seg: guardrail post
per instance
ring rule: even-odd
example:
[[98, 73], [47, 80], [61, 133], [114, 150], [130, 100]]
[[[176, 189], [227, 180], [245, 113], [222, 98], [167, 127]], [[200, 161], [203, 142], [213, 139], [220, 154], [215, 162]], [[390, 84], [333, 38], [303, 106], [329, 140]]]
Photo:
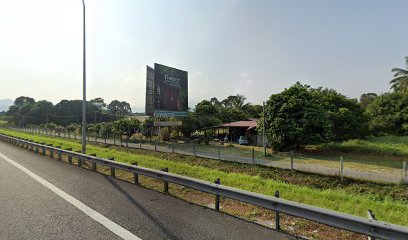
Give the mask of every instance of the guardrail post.
[[[54, 152], [51, 148], [49, 151], [50, 151], [50, 156], [53, 160], [54, 156]], [[47, 146], [54, 146], [51, 144], [49, 145]]]
[[[81, 167], [82, 165], [82, 161], [81, 157], [77, 157], [77, 163], [78, 167]], [[75, 151], [78, 153], [81, 153], [80, 149], [79, 151]]]
[[[215, 196], [215, 210], [218, 211], [219, 211], [220, 207], [220, 196], [221, 195], [217, 194]], [[220, 181], [220, 180], [221, 179], [217, 178], [214, 183], [219, 185], [220, 183], [221, 185]]]
[[[166, 193], [167, 195], [168, 191], [168, 181], [165, 181], [163, 182], [164, 186], [164, 193]], [[160, 171], [168, 172], [168, 168], [165, 168]]]
[[341, 181], [343, 181], [344, 175], [344, 163], [343, 156], [341, 156], [340, 159], [340, 173]]
[[[72, 164], [72, 156], [70, 155], [68, 155], [68, 163]], [[72, 151], [72, 148], [66, 148], [67, 151]]]
[[[279, 211], [275, 211], [275, 229], [279, 231], [280, 229], [280, 213]], [[275, 197], [278, 198], [280, 197], [280, 194], [278, 190], [276, 191], [275, 192]]]
[[[92, 171], [96, 171], [96, 169], [97, 167], [95, 162], [92, 162]], [[92, 156], [96, 157], [96, 156], [95, 152], [94, 154], [90, 154], [90, 156]]]
[[[377, 220], [374, 213], [373, 214], [372, 210], [368, 209], [368, 218], [371, 220]], [[368, 240], [376, 240], [376, 238], [369, 236], [368, 235]], [[369, 229], [373, 232], [376, 230], [373, 228]]]
[[[134, 173], [134, 182], [135, 184], [139, 184], [139, 177], [137, 173]], [[133, 162], [132, 165], [137, 166], [138, 166], [138, 163], [137, 162]]]
[[[111, 172], [110, 176], [114, 178], [115, 178], [115, 168], [113, 167], [111, 167]], [[115, 157], [111, 157], [111, 158], [108, 159], [114, 161], [115, 161], [114, 158]]]
[[252, 163], [255, 164], [255, 150], [256, 149], [252, 148]]
[[404, 183], [408, 183], [408, 167], [406, 161], [403, 161], [403, 181]]
[[[62, 158], [62, 152], [60, 151], [58, 151], [58, 160], [60, 160], [61, 162]], [[57, 148], [61, 149], [61, 146], [57, 146]]]
[[294, 170], [294, 151], [291, 151], [291, 156], [290, 154], [291, 161], [290, 165], [291, 163], [291, 170]]
[[[43, 146], [42, 149], [42, 155], [46, 155], [46, 148]], [[43, 145], [46, 144], [44, 143], [40, 143]]]

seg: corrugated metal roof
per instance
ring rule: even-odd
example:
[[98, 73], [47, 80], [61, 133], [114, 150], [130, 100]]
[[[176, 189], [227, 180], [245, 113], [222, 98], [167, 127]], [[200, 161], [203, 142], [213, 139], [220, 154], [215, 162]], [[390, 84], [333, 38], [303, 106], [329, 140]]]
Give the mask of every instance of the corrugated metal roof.
[[248, 121], [239, 121], [228, 123], [223, 124], [220, 126], [225, 127], [244, 127], [249, 129], [256, 128], [257, 126], [257, 122], [255, 121], [250, 121], [246, 120]]

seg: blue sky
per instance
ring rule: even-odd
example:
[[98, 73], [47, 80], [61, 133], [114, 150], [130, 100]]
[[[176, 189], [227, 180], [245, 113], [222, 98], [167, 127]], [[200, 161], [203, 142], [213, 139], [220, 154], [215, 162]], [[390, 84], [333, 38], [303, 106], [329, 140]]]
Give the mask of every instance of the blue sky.
[[[356, 98], [365, 92], [388, 92], [391, 75], [390, 69], [394, 67], [404, 67], [404, 56], [408, 55], [408, 19], [406, 15], [408, 1], [387, 0], [284, 0], [280, 1], [248, 0], [210, 0], [206, 1], [192, 0], [87, 0], [87, 10], [88, 98], [102, 97], [108, 102], [114, 99], [126, 100], [138, 111], [143, 111], [145, 94], [145, 66], [156, 62], [189, 71], [189, 104], [192, 108], [200, 99], [215, 97], [222, 99], [231, 94], [244, 94], [250, 102], [259, 104], [272, 94], [280, 91], [298, 81], [312, 85], [333, 88], [350, 97]], [[63, 99], [81, 99], [82, 79], [82, 2], [78, 0], [0, 0], [0, 99], [26, 95], [34, 97], [38, 100], [47, 99], [55, 103]]]

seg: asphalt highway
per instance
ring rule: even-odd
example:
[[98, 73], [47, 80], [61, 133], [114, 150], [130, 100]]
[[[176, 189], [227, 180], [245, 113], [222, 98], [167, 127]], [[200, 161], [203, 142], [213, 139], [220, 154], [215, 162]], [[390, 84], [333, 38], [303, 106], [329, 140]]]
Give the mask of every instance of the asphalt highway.
[[116, 179], [42, 156], [0, 141], [0, 239], [141, 239], [145, 240], [170, 239], [294, 239], [281, 233], [210, 209], [195, 205], [167, 195]]

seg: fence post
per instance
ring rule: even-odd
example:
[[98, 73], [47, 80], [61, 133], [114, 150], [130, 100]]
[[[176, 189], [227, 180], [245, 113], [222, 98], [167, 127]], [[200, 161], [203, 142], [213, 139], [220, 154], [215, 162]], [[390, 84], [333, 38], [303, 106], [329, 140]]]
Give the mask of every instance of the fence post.
[[174, 153], [175, 152], [174, 145], [175, 140], [173, 140], [172, 143], [172, 153]]
[[[166, 193], [167, 195], [168, 191], [168, 181], [164, 181], [164, 193]], [[163, 168], [165, 169], [161, 169], [163, 170], [161, 171], [168, 172], [168, 168]]]
[[[113, 167], [111, 167], [111, 172], [110, 176], [114, 178], [115, 178], [115, 168]], [[114, 158], [115, 157], [111, 157], [111, 158], [108, 159], [114, 161], [115, 161]]]
[[[92, 171], [96, 171], [96, 163], [94, 162], [92, 162]], [[90, 156], [92, 156], [96, 157], [96, 156], [95, 152], [94, 154], [90, 154]]]
[[291, 151], [291, 170], [294, 170], [294, 151]]
[[343, 181], [344, 175], [344, 163], [343, 156], [341, 156], [340, 159], [340, 173], [341, 181]]
[[193, 155], [196, 156], [196, 146], [195, 145], [197, 144], [193, 143]]
[[[275, 211], [275, 229], [279, 231], [280, 229], [280, 213], [279, 211]], [[276, 191], [275, 192], [275, 197], [278, 198], [280, 197], [280, 194], [278, 190]]]
[[256, 149], [252, 148], [252, 163], [255, 164], [255, 150]]
[[154, 147], [155, 151], [157, 151], [157, 141], [156, 139]]
[[[215, 210], [218, 211], [219, 211], [220, 207], [220, 195], [216, 194], [215, 197]], [[214, 183], [217, 184], [221, 184], [220, 181], [220, 180], [221, 179], [217, 178]]]
[[141, 149], [142, 147], [142, 136], [140, 136], [139, 148]]
[[[134, 173], [134, 182], [135, 184], [139, 184], [139, 177], [137, 173]], [[133, 162], [132, 165], [137, 166], [138, 166], [138, 163], [137, 162]]]
[[403, 161], [403, 181], [404, 183], [408, 183], [408, 167], [406, 161]]
[[[377, 220], [374, 213], [373, 214], [372, 210], [368, 209], [368, 218], [371, 220]], [[368, 240], [376, 240], [374, 237], [368, 236]], [[374, 231], [373, 227], [371, 230], [372, 231]]]
[[218, 160], [222, 160], [221, 159], [220, 147], [218, 144]]

